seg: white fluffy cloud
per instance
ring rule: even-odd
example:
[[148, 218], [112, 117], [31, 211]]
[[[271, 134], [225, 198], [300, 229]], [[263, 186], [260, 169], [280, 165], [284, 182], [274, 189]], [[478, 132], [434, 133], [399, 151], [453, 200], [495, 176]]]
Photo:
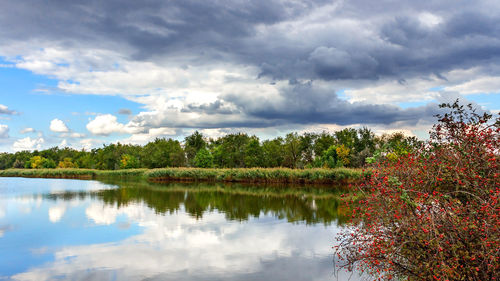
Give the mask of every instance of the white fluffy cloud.
[[8, 125], [0, 124], [0, 138], [7, 138], [9, 137], [8, 132], [9, 132], [9, 128]]
[[99, 135], [106, 136], [114, 133], [123, 134], [132, 134], [141, 133], [145, 130], [137, 124], [130, 122], [126, 124], [119, 123], [116, 116], [110, 114], [98, 115], [95, 119], [94, 119], [89, 122], [86, 127], [88, 131], [95, 135]]
[[30, 150], [37, 149], [41, 149], [45, 141], [43, 138], [35, 138], [25, 137], [27, 138], [20, 139], [14, 142], [12, 149], [15, 151]]
[[56, 118], [57, 119], [53, 119], [50, 124], [50, 130], [54, 132], [60, 133], [64, 133], [69, 132], [69, 130], [65, 123], [61, 120]]

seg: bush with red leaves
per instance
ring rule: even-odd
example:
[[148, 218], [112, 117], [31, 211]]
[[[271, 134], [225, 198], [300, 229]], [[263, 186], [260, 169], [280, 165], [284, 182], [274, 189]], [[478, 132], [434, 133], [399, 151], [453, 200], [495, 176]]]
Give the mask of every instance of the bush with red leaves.
[[450, 109], [449, 113], [438, 115], [438, 124], [433, 127], [429, 141], [416, 153], [400, 157], [397, 162], [388, 162], [377, 165], [372, 174], [359, 188], [365, 196], [357, 202], [346, 202], [352, 211], [352, 224], [337, 237], [339, 244], [334, 247], [341, 263], [337, 264], [340, 269], [358, 270], [384, 280], [500, 280], [500, 185], [499, 181], [500, 119], [488, 114], [477, 114], [471, 106], [464, 107], [457, 102], [450, 104], [441, 104], [441, 108]]

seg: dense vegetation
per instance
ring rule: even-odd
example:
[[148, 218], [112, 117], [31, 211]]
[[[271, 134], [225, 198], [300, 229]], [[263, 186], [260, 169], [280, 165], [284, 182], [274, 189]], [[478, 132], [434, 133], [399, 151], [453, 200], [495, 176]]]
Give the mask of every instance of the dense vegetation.
[[499, 179], [500, 141], [500, 118], [493, 119], [491, 115], [475, 113], [472, 107], [464, 107], [456, 103], [440, 105], [451, 112], [438, 116], [439, 122], [432, 130], [430, 140], [413, 153], [401, 156], [397, 161], [385, 161], [376, 166], [371, 177], [358, 187], [365, 197], [352, 206], [353, 201], [346, 201], [352, 208], [352, 225], [339, 236], [340, 246], [336, 247], [338, 256], [342, 261], [338, 266], [366, 271], [384, 280], [500, 280], [500, 183]]
[[326, 169], [322, 168], [306, 169], [272, 168], [247, 168], [225, 169], [199, 168], [175, 168], [141, 169], [101, 170], [73, 168], [65, 168], [63, 169], [12, 169], [0, 170], [0, 176], [7, 177], [30, 177], [53, 178], [91, 179], [116, 178], [125, 178], [137, 180], [144, 179], [152, 181], [198, 181], [221, 182], [243, 182], [266, 183], [293, 183], [308, 184], [312, 183], [319, 184], [343, 184], [345, 189], [346, 184], [356, 182], [362, 179], [363, 175], [368, 175], [360, 169], [344, 168]]
[[0, 169], [18, 168], [23, 169], [80, 168], [104, 170], [111, 170], [145, 168], [187, 167], [210, 168], [245, 168], [260, 167], [315, 168], [362, 167], [365, 163], [374, 161], [380, 158], [396, 159], [401, 155], [411, 152], [419, 143], [415, 137], [407, 137], [400, 133], [389, 135], [377, 136], [367, 128], [357, 129], [350, 129], [338, 130], [332, 134], [325, 132], [319, 134], [307, 133], [300, 135], [296, 133], [290, 133], [285, 136], [262, 141], [255, 136], [250, 136], [244, 133], [231, 134], [215, 139], [208, 139], [198, 132], [186, 137], [182, 143], [172, 139], [156, 139], [143, 146], [124, 144], [111, 144], [88, 151], [54, 147], [49, 149], [38, 151], [22, 151], [14, 153], [0, 153]]

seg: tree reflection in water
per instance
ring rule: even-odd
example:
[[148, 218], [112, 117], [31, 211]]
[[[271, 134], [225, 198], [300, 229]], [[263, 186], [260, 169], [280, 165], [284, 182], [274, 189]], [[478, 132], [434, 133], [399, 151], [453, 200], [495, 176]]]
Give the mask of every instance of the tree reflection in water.
[[334, 188], [327, 186], [299, 186], [257, 185], [211, 183], [174, 183], [160, 184], [148, 182], [105, 180], [104, 183], [117, 185], [119, 188], [88, 192], [68, 192], [44, 195], [47, 199], [60, 200], [70, 200], [78, 197], [82, 199], [87, 196], [96, 197], [102, 200], [107, 204], [123, 207], [133, 203], [144, 203], [158, 214], [172, 214], [182, 209], [194, 218], [201, 219], [206, 212], [218, 211], [223, 212], [228, 220], [245, 221], [251, 218], [258, 218], [262, 215], [271, 215], [279, 219], [285, 219], [289, 222], [312, 224], [322, 223], [329, 226], [332, 222], [340, 225], [347, 222], [347, 216], [340, 203], [339, 196], [343, 191], [339, 188]]

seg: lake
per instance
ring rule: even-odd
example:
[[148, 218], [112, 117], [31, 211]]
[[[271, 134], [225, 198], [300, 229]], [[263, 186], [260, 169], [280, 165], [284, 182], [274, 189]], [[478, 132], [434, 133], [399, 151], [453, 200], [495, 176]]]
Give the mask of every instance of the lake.
[[143, 182], [91, 181], [59, 179], [0, 178], [0, 280], [237, 280], [348, 280], [357, 280], [357, 274], [335, 272], [332, 246], [335, 242], [335, 236], [346, 220], [336, 192], [328, 188], [185, 183], [155, 184]]

